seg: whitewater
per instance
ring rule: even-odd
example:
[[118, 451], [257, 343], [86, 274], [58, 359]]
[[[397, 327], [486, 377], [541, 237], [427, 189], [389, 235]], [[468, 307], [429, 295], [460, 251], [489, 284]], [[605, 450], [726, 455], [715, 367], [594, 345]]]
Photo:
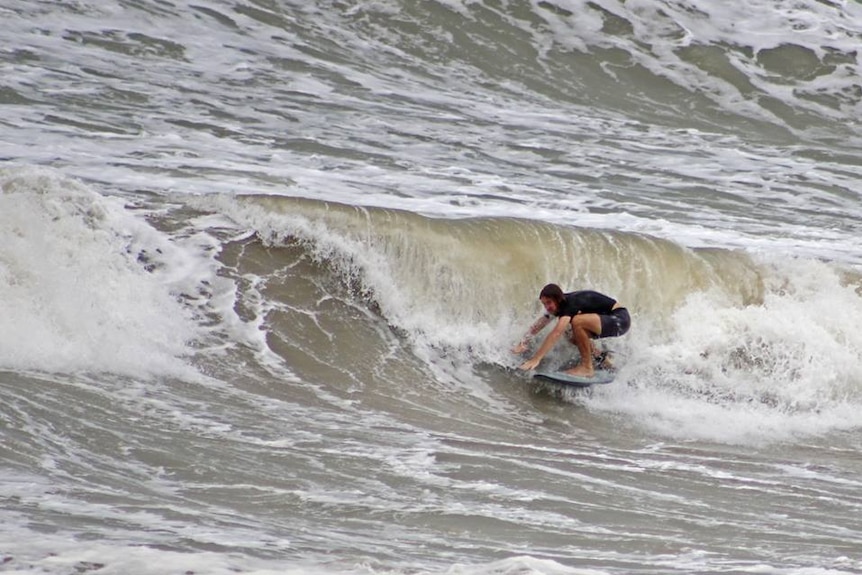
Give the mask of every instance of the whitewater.
[[[270, 0], [0, 1], [0, 497], [0, 573], [250, 573], [552, 575], [701, 573], [862, 574], [862, 146], [862, 4], [847, 1], [433, 0], [308, 1]], [[533, 381], [509, 350], [542, 311], [537, 292], [548, 282], [606, 293], [628, 306], [634, 322], [628, 335], [600, 342], [613, 352], [618, 369], [614, 383], [579, 392]], [[542, 365], [553, 368], [574, 359], [575, 347], [560, 342]]]

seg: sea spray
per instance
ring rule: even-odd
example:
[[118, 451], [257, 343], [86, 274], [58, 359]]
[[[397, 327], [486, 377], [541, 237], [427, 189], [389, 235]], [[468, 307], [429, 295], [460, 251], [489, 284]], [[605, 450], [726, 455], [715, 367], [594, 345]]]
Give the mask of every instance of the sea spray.
[[25, 370], [113, 372], [128, 374], [184, 373], [187, 369], [181, 358], [190, 352], [188, 345], [198, 334], [191, 310], [178, 301], [181, 294], [171, 259], [178, 257], [176, 248], [144, 221], [127, 210], [122, 199], [102, 196], [76, 181], [45, 169], [8, 169], [0, 172], [0, 228], [7, 230], [0, 248], [0, 310], [5, 326], [0, 344], [0, 364], [7, 369]]

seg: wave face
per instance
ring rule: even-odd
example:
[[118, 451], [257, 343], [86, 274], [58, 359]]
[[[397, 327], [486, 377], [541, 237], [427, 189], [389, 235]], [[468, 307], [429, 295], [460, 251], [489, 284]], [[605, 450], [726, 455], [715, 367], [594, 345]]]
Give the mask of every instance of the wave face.
[[[836, 415], [819, 419], [810, 432], [856, 425], [844, 412], [861, 401], [862, 343], [855, 328], [860, 308], [859, 275], [827, 263], [757, 258], [732, 250], [690, 249], [648, 236], [590, 230], [508, 218], [436, 219], [396, 210], [367, 208], [301, 199], [247, 196], [238, 198], [204, 198], [200, 202], [239, 223], [277, 254], [286, 253], [320, 268], [314, 273], [333, 277], [346, 304], [366, 308], [411, 343], [416, 354], [433, 365], [442, 356], [468, 370], [471, 364], [514, 365], [506, 350], [541, 311], [536, 292], [551, 277], [569, 289], [596, 288], [627, 304], [636, 319], [632, 335], [610, 344], [624, 362], [619, 378], [633, 387], [692, 404], [689, 414], [656, 408], [652, 398], [637, 406], [631, 404], [633, 389], [627, 389], [622, 397], [606, 397], [605, 409], [622, 410], [680, 436], [747, 442], [782, 438], [802, 432], [812, 411]], [[357, 355], [338, 354], [334, 365], [362, 363], [366, 353], [358, 343], [349, 346]], [[291, 340], [295, 317], [272, 324], [283, 340]], [[305, 352], [310, 355], [333, 334], [325, 331], [312, 338]], [[816, 335], [795, 329], [799, 323], [816, 327]], [[732, 429], [726, 427], [727, 412], [740, 419]], [[289, 291], [292, 280], [277, 292]]]
[[[237, 573], [549, 575], [686, 572], [859, 573], [862, 399], [862, 275], [861, 5], [857, 2], [569, 0], [242, 0], [0, 1], [0, 317], [0, 569], [23, 573]], [[582, 393], [534, 382], [508, 350], [541, 311], [536, 294], [548, 282], [606, 292], [630, 308], [634, 326], [624, 337], [603, 340], [619, 367], [614, 383]], [[551, 369], [574, 359], [575, 348], [561, 341], [543, 364]]]

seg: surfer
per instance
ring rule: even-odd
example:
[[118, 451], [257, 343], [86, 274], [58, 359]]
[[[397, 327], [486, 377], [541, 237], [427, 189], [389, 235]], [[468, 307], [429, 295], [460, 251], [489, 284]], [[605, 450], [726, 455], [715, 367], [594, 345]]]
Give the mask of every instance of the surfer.
[[539, 298], [546, 311], [529, 329], [524, 338], [512, 348], [513, 353], [522, 353], [527, 350], [529, 341], [552, 321], [552, 316], [557, 318], [557, 322], [533, 356], [520, 365], [519, 369], [527, 371], [535, 368], [554, 345], [567, 328], [571, 327], [571, 341], [579, 349], [581, 360], [578, 365], [564, 372], [572, 376], [593, 377], [595, 373], [593, 362], [583, 359], [595, 357], [595, 347], [591, 339], [621, 336], [629, 330], [631, 322], [629, 312], [617, 300], [596, 291], [583, 290], [566, 293], [556, 284], [548, 284], [541, 290]]

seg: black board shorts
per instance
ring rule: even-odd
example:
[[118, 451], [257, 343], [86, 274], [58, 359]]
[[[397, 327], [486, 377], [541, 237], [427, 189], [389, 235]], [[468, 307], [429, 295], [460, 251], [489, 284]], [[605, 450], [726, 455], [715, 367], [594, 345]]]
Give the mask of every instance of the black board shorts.
[[630, 315], [626, 308], [621, 307], [612, 311], [608, 314], [600, 314], [601, 328], [601, 333], [598, 337], [600, 338], [621, 336], [629, 330], [631, 323]]

